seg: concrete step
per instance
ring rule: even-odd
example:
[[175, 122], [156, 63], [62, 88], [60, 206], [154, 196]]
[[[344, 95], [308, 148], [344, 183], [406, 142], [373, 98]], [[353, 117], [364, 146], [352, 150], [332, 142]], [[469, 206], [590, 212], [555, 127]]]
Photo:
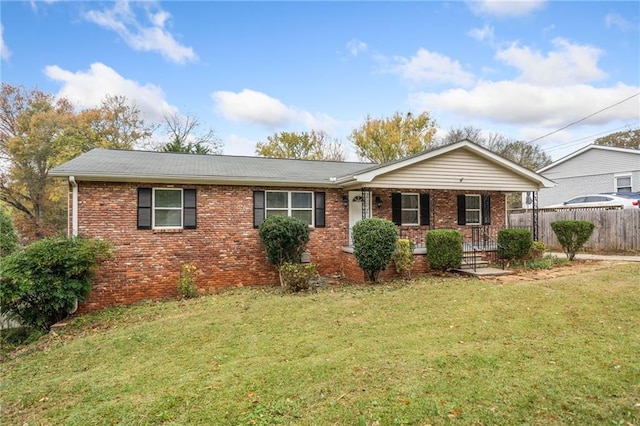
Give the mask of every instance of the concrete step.
[[478, 268], [475, 272], [471, 269], [456, 269], [452, 271], [472, 276], [481, 277], [496, 276], [509, 275], [513, 273], [513, 271], [507, 270], [488, 267]]

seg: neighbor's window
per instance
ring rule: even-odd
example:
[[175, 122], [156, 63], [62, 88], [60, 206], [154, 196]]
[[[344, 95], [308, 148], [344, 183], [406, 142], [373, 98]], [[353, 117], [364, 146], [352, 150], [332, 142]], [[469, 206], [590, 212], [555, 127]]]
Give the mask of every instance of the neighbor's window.
[[419, 194], [401, 194], [401, 203], [402, 225], [419, 225]]
[[313, 225], [313, 192], [266, 191], [265, 195], [266, 197], [266, 217], [274, 215], [278, 215], [296, 217], [304, 221], [310, 225]]
[[178, 228], [182, 227], [182, 202], [183, 198], [182, 189], [154, 189], [153, 194], [153, 228]]
[[615, 186], [616, 192], [631, 192], [632, 190], [631, 177], [630, 175], [626, 175], [624, 176], [616, 176], [615, 179]]
[[477, 224], [481, 224], [481, 195], [465, 195], [465, 212], [466, 224], [471, 225]]

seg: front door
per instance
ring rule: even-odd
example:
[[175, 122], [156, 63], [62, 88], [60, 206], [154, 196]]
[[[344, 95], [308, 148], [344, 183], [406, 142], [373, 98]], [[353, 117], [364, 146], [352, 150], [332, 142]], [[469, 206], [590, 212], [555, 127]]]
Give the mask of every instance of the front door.
[[354, 225], [360, 220], [364, 218], [371, 218], [371, 193], [368, 191], [358, 191], [349, 191], [349, 245], [352, 246], [352, 230]]

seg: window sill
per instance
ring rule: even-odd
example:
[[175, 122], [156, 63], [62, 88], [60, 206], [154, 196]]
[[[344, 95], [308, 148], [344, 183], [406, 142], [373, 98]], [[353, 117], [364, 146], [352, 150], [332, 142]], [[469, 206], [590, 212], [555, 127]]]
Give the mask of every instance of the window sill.
[[153, 233], [156, 234], [167, 234], [182, 233], [184, 229], [180, 228], [168, 228], [170, 229], [155, 228], [157, 229], [153, 229]]

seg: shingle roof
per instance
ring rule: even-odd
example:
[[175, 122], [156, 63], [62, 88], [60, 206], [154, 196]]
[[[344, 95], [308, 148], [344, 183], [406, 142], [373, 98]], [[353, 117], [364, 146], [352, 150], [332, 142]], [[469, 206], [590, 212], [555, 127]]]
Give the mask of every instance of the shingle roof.
[[73, 176], [80, 179], [111, 180], [162, 180], [216, 182], [230, 181], [315, 184], [326, 184], [332, 182], [331, 178], [346, 177], [378, 165], [367, 163], [319, 161], [215, 155], [204, 155], [99, 149], [94, 149], [51, 170], [50, 176], [64, 177]]

